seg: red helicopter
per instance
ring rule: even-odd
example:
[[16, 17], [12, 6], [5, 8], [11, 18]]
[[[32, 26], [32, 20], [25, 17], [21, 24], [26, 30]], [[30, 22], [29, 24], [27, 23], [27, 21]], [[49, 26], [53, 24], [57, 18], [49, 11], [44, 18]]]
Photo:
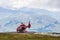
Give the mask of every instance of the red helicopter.
[[18, 31], [16, 32], [21, 32], [22, 33], [26, 32], [26, 29], [31, 27], [30, 20], [27, 26], [22, 22], [20, 26], [16, 29]]

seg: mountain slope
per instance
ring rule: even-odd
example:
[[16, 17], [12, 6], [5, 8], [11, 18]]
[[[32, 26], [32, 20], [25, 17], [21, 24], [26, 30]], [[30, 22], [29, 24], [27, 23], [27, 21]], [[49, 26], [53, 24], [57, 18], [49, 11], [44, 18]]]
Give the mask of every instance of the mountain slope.
[[[43, 32], [60, 32], [59, 29], [60, 31], [59, 27], [60, 29], [60, 22], [52, 16], [52, 12], [46, 11], [48, 10], [41, 9], [37, 9], [29, 8], [31, 9], [27, 8], [22, 8], [18, 10], [10, 10], [2, 8], [0, 8], [0, 28], [1, 26], [0, 32], [5, 32], [12, 31], [16, 31], [16, 28], [21, 24], [19, 23], [24, 22], [27, 26], [27, 24], [30, 19], [32, 26], [30, 29], [27, 29], [28, 31], [31, 30], [30, 31]], [[4, 12], [4, 10], [5, 10], [5, 11]], [[52, 28], [53, 28], [53, 29], [52, 30]], [[55, 29], [56, 29], [56, 30], [55, 31]]]

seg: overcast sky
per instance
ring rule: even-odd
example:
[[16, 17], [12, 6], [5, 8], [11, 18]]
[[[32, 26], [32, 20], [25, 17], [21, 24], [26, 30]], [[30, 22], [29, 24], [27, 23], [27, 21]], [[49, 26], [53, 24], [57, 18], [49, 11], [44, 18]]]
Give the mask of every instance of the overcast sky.
[[44, 9], [55, 12], [56, 11], [60, 11], [60, 0], [0, 0], [0, 7], [2, 7], [12, 9], [16, 10], [17, 9], [24, 7], [33, 8], [37, 8]]

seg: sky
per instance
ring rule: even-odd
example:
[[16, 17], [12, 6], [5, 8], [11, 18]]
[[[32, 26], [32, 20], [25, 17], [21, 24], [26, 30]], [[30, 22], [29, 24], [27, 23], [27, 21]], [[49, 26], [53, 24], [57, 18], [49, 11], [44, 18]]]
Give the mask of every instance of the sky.
[[[17, 27], [16, 26], [19, 26], [20, 22], [22, 21], [25, 22], [27, 24], [27, 22], [28, 20], [31, 20], [32, 28], [31, 29], [34, 29], [33, 31], [35, 30], [35, 31], [38, 31], [40, 29], [40, 31], [44, 32], [44, 31], [47, 31], [48, 32], [48, 31], [51, 31], [51, 32], [60, 32], [60, 29], [59, 29], [60, 27], [59, 26], [60, 26], [60, 23], [59, 23], [60, 22], [60, 0], [0, 0], [0, 27], [1, 27], [0, 32], [4, 32], [6, 30], [6, 31], [15, 31], [15, 30]], [[13, 27], [11, 27], [12, 25]], [[34, 28], [33, 26], [35, 26]], [[52, 27], [53, 25], [54, 27]], [[11, 30], [9, 28], [11, 28]], [[54, 28], [54, 29], [51, 29]], [[56, 22], [56, 21], [58, 21]], [[49, 19], [50, 18], [50, 19]], [[35, 20], [35, 21], [34, 20]], [[8, 27], [9, 26], [9, 27]], [[48, 27], [47, 26], [48, 26]], [[51, 26], [51, 27], [50, 26]], [[58, 26], [58, 27], [57, 26]], [[47, 28], [46, 28], [47, 27]], [[37, 28], [37, 29], [36, 28]], [[27, 29], [28, 30], [28, 29]], [[36, 30], [35, 29], [36, 29]], [[50, 30], [49, 30], [50, 29]]]
[[24, 7], [32, 8], [36, 8], [45, 9], [51, 11], [60, 11], [60, 0], [0, 0], [0, 7], [6, 8], [14, 10]]

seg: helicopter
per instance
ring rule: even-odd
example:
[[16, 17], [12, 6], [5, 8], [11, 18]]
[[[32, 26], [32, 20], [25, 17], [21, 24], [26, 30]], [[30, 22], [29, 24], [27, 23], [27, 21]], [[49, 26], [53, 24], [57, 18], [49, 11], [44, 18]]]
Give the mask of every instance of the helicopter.
[[17, 27], [16, 31], [22, 33], [26, 32], [26, 29], [31, 27], [30, 21], [29, 20], [28, 25], [25, 25], [22, 21], [19, 27]]

